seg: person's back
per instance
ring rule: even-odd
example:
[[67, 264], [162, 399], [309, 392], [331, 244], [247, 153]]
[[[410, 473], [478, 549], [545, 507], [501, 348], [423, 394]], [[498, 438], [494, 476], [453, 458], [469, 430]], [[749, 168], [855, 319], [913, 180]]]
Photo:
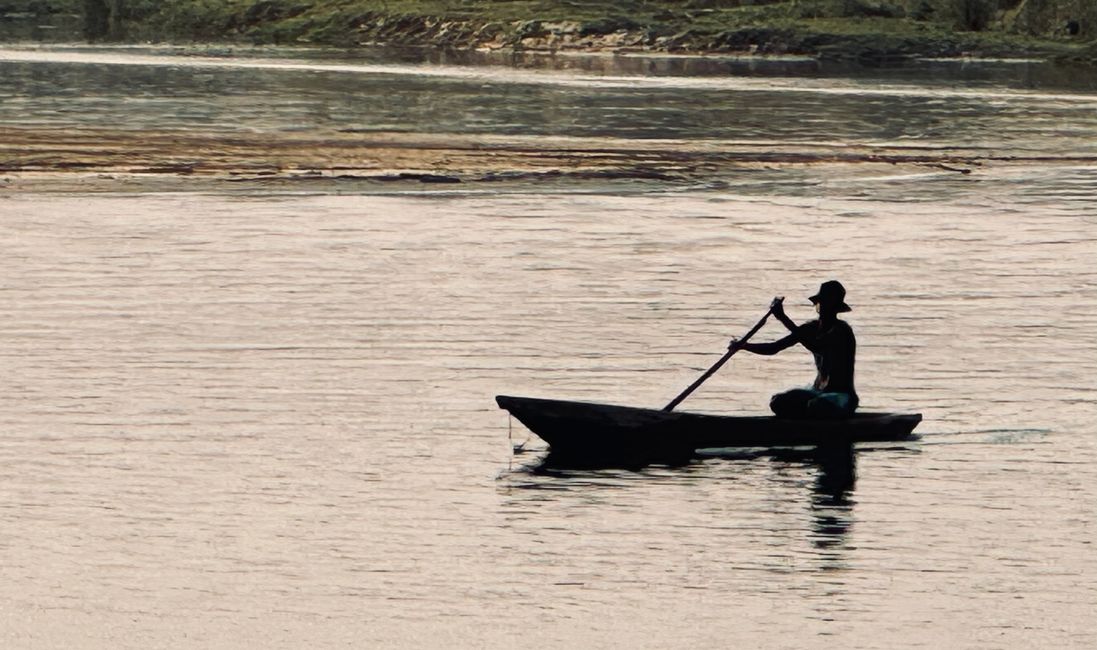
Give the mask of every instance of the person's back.
[[828, 327], [819, 320], [811, 321], [801, 326], [798, 337], [813, 354], [817, 371], [817, 375], [813, 385], [816, 390], [849, 393], [855, 396], [854, 375], [856, 348], [856, 340], [850, 324], [836, 318]]

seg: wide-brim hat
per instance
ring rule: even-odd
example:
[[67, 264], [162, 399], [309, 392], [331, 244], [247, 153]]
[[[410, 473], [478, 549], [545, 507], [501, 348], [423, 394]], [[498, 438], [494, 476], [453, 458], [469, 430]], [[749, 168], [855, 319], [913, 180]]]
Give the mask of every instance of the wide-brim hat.
[[844, 301], [846, 292], [842, 284], [834, 279], [821, 284], [819, 291], [808, 299], [814, 304], [833, 305], [838, 313], [848, 312], [852, 310]]

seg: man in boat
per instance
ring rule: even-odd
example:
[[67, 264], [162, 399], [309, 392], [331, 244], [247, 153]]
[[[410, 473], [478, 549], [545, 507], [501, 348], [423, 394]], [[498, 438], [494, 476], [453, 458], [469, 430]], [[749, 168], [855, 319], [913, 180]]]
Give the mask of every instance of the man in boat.
[[854, 386], [854, 371], [856, 343], [851, 326], [838, 318], [838, 314], [852, 310], [845, 302], [845, 289], [838, 280], [823, 282], [818, 293], [810, 297], [819, 318], [798, 326], [784, 313], [782, 297], [775, 298], [771, 305], [771, 313], [791, 332], [788, 336], [770, 343], [741, 343], [733, 338], [728, 349], [738, 348], [759, 355], [773, 355], [798, 343], [812, 352], [817, 370], [817, 375], [812, 387], [795, 389], [774, 395], [770, 402], [771, 409], [778, 417], [805, 418], [844, 418], [853, 414], [859, 402]]

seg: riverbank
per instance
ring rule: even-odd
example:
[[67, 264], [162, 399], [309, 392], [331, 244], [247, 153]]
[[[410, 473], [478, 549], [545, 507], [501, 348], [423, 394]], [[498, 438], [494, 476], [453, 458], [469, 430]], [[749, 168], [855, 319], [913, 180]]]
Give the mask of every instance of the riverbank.
[[1076, 22], [1073, 35], [1054, 17], [1023, 13], [1028, 3], [981, 18], [953, 10], [947, 2], [801, 0], [734, 7], [732, 3], [648, 1], [572, 3], [532, 1], [502, 3], [476, 0], [458, 3], [441, 0], [392, 0], [387, 2], [258, 0], [207, 2], [130, 3], [113, 12], [103, 3], [105, 14], [96, 20], [81, 20], [85, 4], [71, 0], [0, 0], [0, 40], [77, 40], [89, 35], [95, 39], [128, 42], [224, 42], [351, 47], [377, 44], [467, 49], [561, 52], [608, 51], [707, 54], [805, 55], [817, 58], [883, 62], [920, 57], [1033, 57], [1097, 61], [1097, 47], [1086, 43], [1096, 35], [1087, 21]]
[[[1097, 150], [1087, 138], [1062, 138], [1062, 123], [1081, 129], [1092, 123], [1097, 89], [1072, 68], [1049, 63], [924, 61], [889, 70], [800, 59], [743, 60], [732, 57], [580, 56], [502, 56], [515, 66], [396, 63], [301, 58], [299, 48], [258, 48], [249, 55], [186, 48], [62, 47], [0, 48], [0, 68], [23, 99], [0, 106], [5, 137], [0, 142], [0, 188], [24, 188], [38, 183], [85, 187], [175, 180], [227, 188], [257, 183], [315, 187], [333, 183], [343, 187], [439, 184], [473, 188], [517, 183], [585, 185], [651, 183], [666, 187], [709, 187], [812, 173], [824, 175], [965, 175], [1000, 165], [1097, 166]], [[72, 89], [65, 97], [55, 93], [58, 83]], [[362, 51], [357, 56], [383, 56], [384, 50]], [[902, 82], [883, 82], [901, 70]]]

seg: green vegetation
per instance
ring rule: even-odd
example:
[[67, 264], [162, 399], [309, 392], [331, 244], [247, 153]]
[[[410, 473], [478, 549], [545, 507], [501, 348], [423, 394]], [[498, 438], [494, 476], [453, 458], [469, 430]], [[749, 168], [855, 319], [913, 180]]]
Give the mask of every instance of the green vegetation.
[[824, 57], [871, 58], [962, 55], [1007, 56], [1048, 55], [1092, 60], [1097, 32], [1097, 1], [1085, 0], [0, 0], [0, 14], [81, 13], [89, 39], [101, 40], [160, 41], [230, 41], [287, 44], [299, 43], [350, 46], [368, 43], [528, 49], [575, 49], [622, 48], [677, 52], [748, 52], [806, 54]]

